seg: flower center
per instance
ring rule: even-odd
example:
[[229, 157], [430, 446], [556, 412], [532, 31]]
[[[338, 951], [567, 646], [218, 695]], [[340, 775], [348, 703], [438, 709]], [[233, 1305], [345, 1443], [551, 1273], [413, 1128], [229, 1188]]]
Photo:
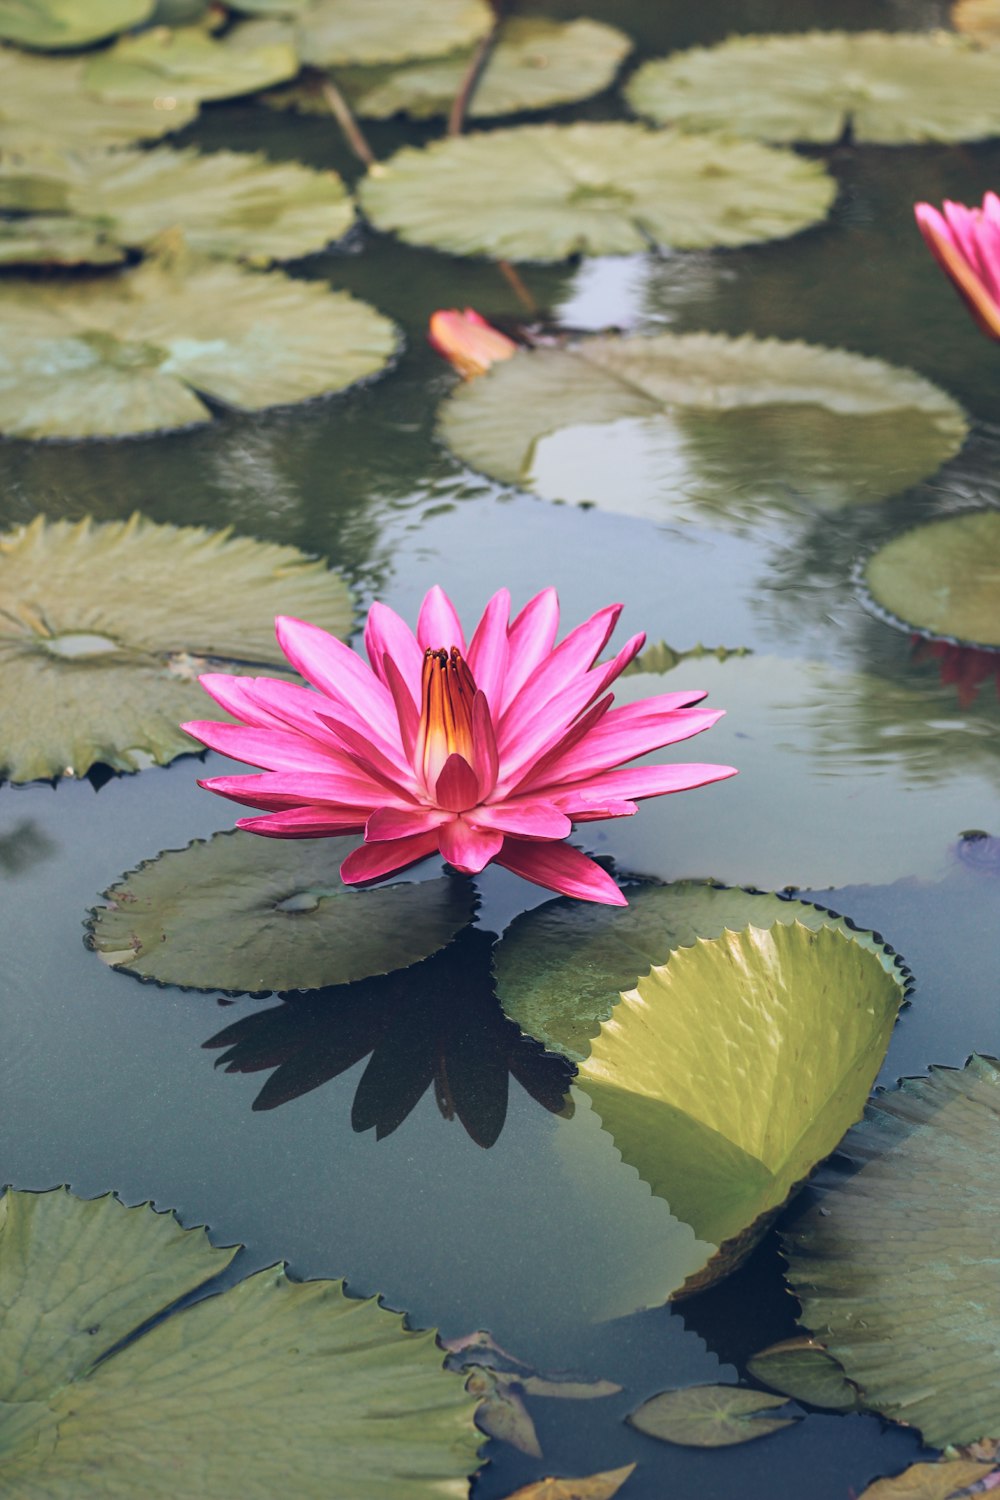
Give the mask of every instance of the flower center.
[[448, 756], [458, 753], [472, 767], [474, 760], [473, 735], [473, 705], [477, 690], [473, 675], [458, 649], [453, 646], [450, 650], [429, 648], [424, 655], [422, 682], [421, 713], [416, 750], [417, 768], [421, 770], [428, 789], [432, 791]]

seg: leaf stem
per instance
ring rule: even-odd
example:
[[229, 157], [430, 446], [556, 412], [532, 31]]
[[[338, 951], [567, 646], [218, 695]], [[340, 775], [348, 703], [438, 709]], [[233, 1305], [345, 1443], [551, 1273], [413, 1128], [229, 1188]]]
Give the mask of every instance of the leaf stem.
[[452, 138], [461, 135], [465, 125], [467, 112], [494, 48], [498, 40], [505, 16], [506, 0], [490, 0], [494, 18], [490, 29], [480, 40], [468, 66], [452, 105], [448, 120], [447, 135]]
[[346, 99], [329, 74], [321, 73], [318, 80], [320, 91], [328, 107], [339, 125], [348, 144], [355, 155], [369, 171], [377, 165], [377, 160]]

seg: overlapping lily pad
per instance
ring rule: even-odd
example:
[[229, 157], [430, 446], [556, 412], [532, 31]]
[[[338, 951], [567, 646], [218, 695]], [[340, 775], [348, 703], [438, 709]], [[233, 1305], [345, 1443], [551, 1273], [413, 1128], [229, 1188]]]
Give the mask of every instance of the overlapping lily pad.
[[159, 138], [184, 127], [198, 114], [197, 101], [181, 99], [163, 88], [139, 100], [97, 98], [83, 83], [88, 60], [75, 58], [41, 58], [9, 49], [0, 49], [0, 151], [35, 151], [44, 146], [76, 149], [86, 146], [114, 147]]
[[404, 881], [365, 891], [345, 887], [338, 867], [359, 841], [352, 838], [274, 841], [235, 829], [163, 854], [130, 873], [103, 894], [108, 904], [95, 908], [89, 924], [90, 944], [109, 965], [144, 979], [191, 988], [251, 992], [322, 988], [406, 968], [444, 947], [471, 918], [475, 899], [472, 883], [448, 876], [416, 882]]
[[362, 181], [361, 206], [377, 228], [398, 234], [404, 241], [461, 255], [484, 255], [515, 260], [556, 261], [578, 254], [626, 254], [656, 247], [695, 248], [742, 245], [791, 235], [823, 219], [835, 195], [835, 184], [820, 163], [749, 141], [651, 131], [636, 123], [582, 123], [531, 125], [440, 140], [422, 150], [406, 146]]
[[339, 1281], [294, 1282], [279, 1265], [265, 1269], [223, 1292], [168, 1314], [168, 1308], [224, 1270], [236, 1252], [212, 1247], [202, 1230], [186, 1230], [147, 1204], [127, 1209], [111, 1196], [84, 1201], [58, 1188], [46, 1194], [7, 1192], [0, 1202], [0, 1300], [6, 1333], [0, 1357], [0, 1476], [8, 1500], [76, 1500], [98, 1487], [105, 1500], [174, 1500], [182, 1492], [217, 1500], [238, 1493], [250, 1500], [271, 1500], [278, 1491], [314, 1500], [336, 1495], [411, 1500], [465, 1494], [481, 1438], [473, 1423], [475, 1404], [458, 1375], [445, 1369], [434, 1332], [411, 1332], [375, 1299], [350, 1299]]
[[754, 1378], [792, 1398], [827, 1410], [854, 1411], [859, 1407], [858, 1393], [837, 1362], [822, 1345], [806, 1336], [783, 1341], [759, 1352], [748, 1361], [747, 1370]]
[[910, 529], [884, 544], [866, 561], [862, 577], [873, 602], [892, 616], [906, 630], [968, 646], [1000, 647], [1000, 511], [991, 510], [954, 515]]
[[[104, 263], [122, 258], [122, 247], [145, 248], [165, 230], [181, 227], [190, 250], [213, 257], [236, 258], [258, 266], [314, 252], [346, 233], [354, 221], [354, 208], [340, 178], [333, 171], [317, 171], [295, 163], [272, 163], [261, 155], [226, 151], [203, 156], [194, 149], [165, 150], [69, 154], [36, 166], [30, 161], [0, 163], [0, 210], [20, 211], [22, 216], [0, 221], [0, 261], [7, 263]], [[65, 218], [23, 212], [24, 189], [34, 182], [63, 189], [59, 209]]]
[[212, 404], [252, 411], [339, 391], [382, 370], [395, 350], [394, 326], [373, 309], [347, 294], [271, 272], [265, 277], [222, 263], [190, 264], [185, 258], [152, 260], [112, 278], [33, 281], [6, 279], [0, 287], [0, 432], [24, 438], [94, 438], [156, 431], [209, 421]]
[[62, 50], [88, 46], [148, 20], [154, 8], [154, 0], [0, 0], [0, 39], [37, 50]]
[[368, 0], [312, 0], [297, 26], [298, 49], [303, 62], [322, 68], [404, 62], [417, 58], [435, 57], [473, 44], [490, 30], [494, 17], [487, 0], [379, 0], [377, 7]]
[[299, 61], [289, 32], [283, 27], [263, 21], [242, 23], [217, 38], [199, 26], [170, 28], [158, 26], [124, 38], [89, 60], [84, 75], [85, 87], [102, 100], [146, 104], [165, 99], [195, 105], [205, 100], [234, 98], [292, 78], [299, 71]]
[[726, 130], [741, 136], [776, 142], [833, 142], [848, 129], [856, 140], [892, 144], [973, 140], [1000, 135], [1000, 55], [945, 33], [822, 32], [732, 37], [713, 47], [692, 49], [646, 63], [631, 79], [625, 92], [632, 109], [649, 119], [688, 130]]
[[788, 1404], [785, 1397], [766, 1396], [758, 1391], [733, 1386], [709, 1385], [665, 1391], [645, 1402], [627, 1419], [631, 1425], [647, 1435], [685, 1446], [708, 1448], [730, 1446], [765, 1436], [794, 1424], [800, 1418], [793, 1416], [763, 1415]]
[[789, 1282], [802, 1304], [802, 1320], [836, 1356], [868, 1405], [894, 1419], [915, 1425], [930, 1445], [965, 1444], [1000, 1433], [1000, 1284], [995, 1270], [1000, 1239], [1000, 1204], [993, 1188], [1000, 1129], [1000, 1067], [990, 1058], [973, 1057], [963, 1070], [933, 1069], [929, 1077], [905, 1079], [899, 1089], [879, 1094], [841, 1148], [852, 1169], [848, 1173], [829, 1170], [820, 1178], [821, 1197], [785, 1237]]
[[966, 418], [953, 398], [910, 370], [844, 351], [777, 339], [665, 333], [651, 337], [608, 335], [581, 341], [567, 348], [522, 351], [478, 379], [456, 387], [441, 409], [439, 435], [462, 459], [493, 477], [549, 498], [589, 503], [654, 520], [675, 520], [678, 514], [709, 512], [714, 519], [747, 520], [764, 509], [836, 507], [872, 501], [901, 491], [933, 471], [959, 449], [967, 431]]
[[202, 748], [178, 728], [179, 722], [204, 713], [206, 700], [196, 675], [222, 662], [222, 670], [270, 673], [288, 671], [272, 630], [276, 613], [303, 615], [343, 638], [351, 631], [352, 605], [345, 584], [322, 563], [295, 549], [202, 529], [158, 525], [136, 515], [126, 522], [48, 522], [43, 518], [0, 538], [0, 695], [18, 711], [4, 714], [0, 731], [0, 773], [16, 783], [67, 773], [81, 775], [98, 762], [126, 772]]

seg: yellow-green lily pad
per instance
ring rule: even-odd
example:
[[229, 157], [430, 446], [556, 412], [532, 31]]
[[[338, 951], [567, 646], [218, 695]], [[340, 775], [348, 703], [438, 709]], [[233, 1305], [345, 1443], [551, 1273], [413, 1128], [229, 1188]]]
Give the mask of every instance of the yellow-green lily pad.
[[84, 76], [89, 63], [86, 58], [39, 57], [0, 47], [0, 152], [36, 152], [41, 148], [115, 147], [158, 138], [181, 129], [197, 116], [198, 101], [182, 99], [166, 90], [155, 91], [140, 99], [99, 99], [85, 87]]
[[262, 21], [241, 23], [217, 38], [200, 26], [151, 28], [132, 36], [124, 37], [88, 61], [84, 75], [85, 87], [103, 101], [125, 101], [135, 104], [152, 104], [157, 99], [170, 98], [182, 104], [235, 97], [256, 91], [295, 76], [300, 64], [288, 29]]
[[33, 49], [44, 50], [68, 50], [88, 46], [147, 21], [152, 14], [155, 0], [0, 0], [0, 39]]
[[859, 1409], [859, 1397], [857, 1389], [847, 1378], [838, 1362], [822, 1345], [807, 1337], [798, 1337], [779, 1342], [759, 1352], [746, 1363], [748, 1373], [763, 1383], [795, 1400], [827, 1410], [854, 1411]]
[[988, 510], [950, 516], [915, 527], [884, 543], [866, 562], [861, 577], [873, 602], [905, 630], [966, 645], [1000, 649], [1000, 511]]
[[494, 14], [487, 0], [379, 0], [376, 6], [369, 0], [312, 0], [297, 24], [297, 47], [303, 62], [320, 68], [404, 62], [416, 58], [436, 57], [474, 43], [490, 31]]
[[137, 515], [126, 522], [50, 522], [40, 517], [24, 528], [0, 537], [0, 696], [18, 712], [4, 714], [0, 731], [0, 773], [15, 782], [85, 772], [97, 762], [128, 772], [202, 748], [177, 726], [204, 711], [205, 695], [197, 680], [199, 671], [287, 672], [287, 664], [274, 639], [273, 622], [278, 612], [304, 616], [343, 638], [350, 633], [353, 610], [347, 586], [327, 566], [295, 549], [210, 530], [159, 525]]
[[362, 180], [359, 201], [376, 228], [395, 233], [408, 243], [463, 255], [483, 255], [514, 260], [558, 261], [577, 254], [599, 255], [635, 253], [652, 247], [699, 248], [742, 245], [789, 236], [823, 219], [835, 195], [835, 184], [820, 163], [749, 141], [648, 130], [638, 124], [581, 122], [569, 125], [539, 124], [439, 140], [422, 149], [406, 146]]
[[[125, 259], [125, 250], [108, 238], [105, 227], [99, 220], [56, 215], [32, 214], [12, 217], [0, 217], [0, 266], [53, 265], [65, 267], [83, 265], [117, 265]], [[4, 189], [0, 180], [0, 195]]]
[[770, 1396], [754, 1390], [724, 1385], [704, 1385], [662, 1392], [647, 1401], [628, 1417], [629, 1424], [647, 1435], [684, 1446], [703, 1448], [731, 1446], [765, 1436], [792, 1425], [800, 1419], [795, 1416], [767, 1416], [761, 1415], [787, 1405], [787, 1398]]

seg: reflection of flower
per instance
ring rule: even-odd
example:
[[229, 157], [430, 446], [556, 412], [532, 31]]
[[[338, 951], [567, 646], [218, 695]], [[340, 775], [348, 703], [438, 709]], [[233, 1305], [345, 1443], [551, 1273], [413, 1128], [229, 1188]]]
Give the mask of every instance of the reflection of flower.
[[596, 664], [618, 620], [621, 605], [604, 607], [555, 646], [559, 602], [552, 588], [539, 593], [510, 623], [508, 592], [502, 589], [491, 599], [468, 645], [454, 606], [436, 585], [423, 600], [415, 636], [391, 608], [374, 603], [364, 632], [370, 667], [340, 641], [310, 623], [278, 618], [277, 637], [290, 662], [318, 691], [275, 679], [209, 674], [200, 679], [207, 690], [240, 724], [197, 721], [183, 726], [210, 747], [264, 769], [264, 774], [208, 778], [201, 785], [268, 814], [238, 821], [239, 827], [277, 838], [364, 833], [364, 842], [341, 864], [341, 878], [348, 884], [376, 881], [437, 851], [457, 869], [473, 875], [493, 861], [530, 881], [567, 895], [617, 905], [628, 904], [611, 877], [587, 856], [563, 842], [575, 823], [633, 814], [639, 799], [691, 788], [734, 774], [728, 765], [680, 764], [626, 768], [621, 764], [707, 729], [720, 713], [689, 707], [705, 696], [697, 691], [667, 693], [613, 709], [609, 687], [643, 646], [645, 635], [634, 636], [609, 662]]
[[1000, 341], [1000, 198], [993, 192], [985, 194], [981, 208], [973, 208], [945, 200], [942, 213], [926, 202], [917, 203], [914, 210], [919, 228], [932, 254], [952, 281], [982, 331], [992, 338]]
[[470, 308], [461, 311], [457, 309], [438, 310], [431, 316], [428, 332], [429, 341], [436, 351], [448, 359], [463, 377], [467, 379], [484, 373], [496, 362], [510, 357], [517, 349], [517, 345]]
[[938, 662], [942, 685], [955, 687], [958, 705], [963, 709], [969, 708], [975, 701], [983, 684], [993, 678], [1000, 698], [1000, 652], [939, 641], [930, 641], [915, 635], [910, 639], [913, 646], [913, 661], [918, 664], [932, 659]]

